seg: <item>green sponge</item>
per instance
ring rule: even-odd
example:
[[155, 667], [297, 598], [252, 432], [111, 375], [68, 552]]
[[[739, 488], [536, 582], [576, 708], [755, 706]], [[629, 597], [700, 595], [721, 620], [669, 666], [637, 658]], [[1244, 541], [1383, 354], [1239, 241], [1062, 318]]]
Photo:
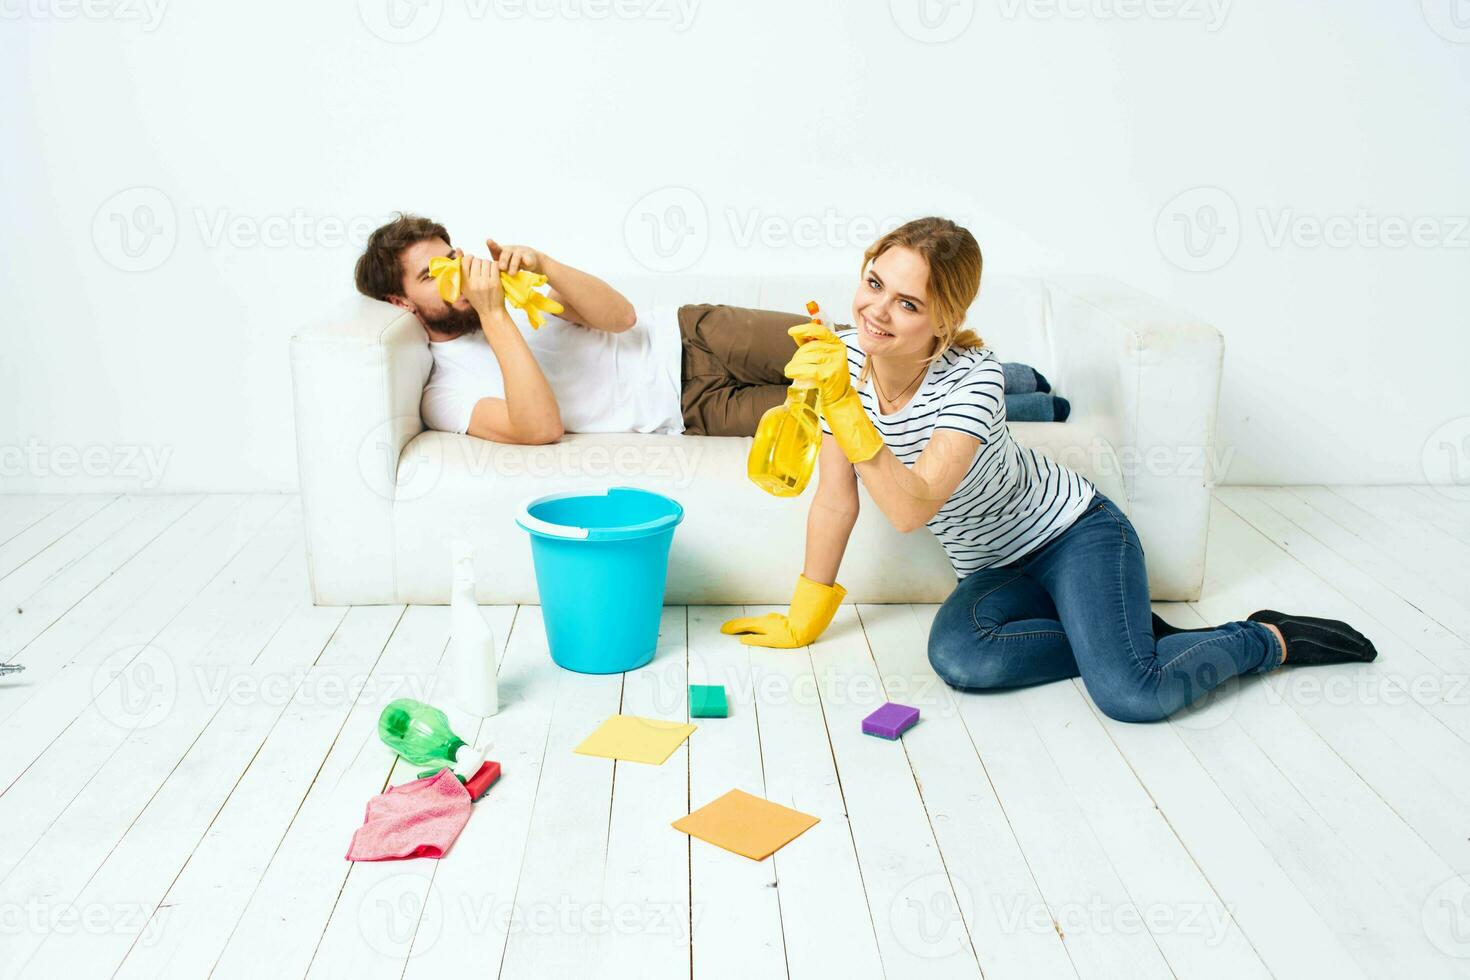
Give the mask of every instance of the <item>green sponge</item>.
[[728, 716], [728, 703], [723, 685], [690, 685], [689, 692], [690, 717], [717, 717], [722, 718]]

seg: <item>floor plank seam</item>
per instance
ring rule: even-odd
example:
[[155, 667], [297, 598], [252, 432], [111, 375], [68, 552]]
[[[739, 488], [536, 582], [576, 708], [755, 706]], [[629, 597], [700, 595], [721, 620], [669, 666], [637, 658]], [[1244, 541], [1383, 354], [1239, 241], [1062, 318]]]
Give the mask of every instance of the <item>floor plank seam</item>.
[[[41, 637], [129, 564], [132, 560], [145, 551], [160, 537], [171, 529], [204, 501], [205, 495], [199, 495], [193, 504], [177, 515], [133, 551], [121, 563], [105, 574], [62, 610], [34, 636], [3, 658], [7, 662], [12, 662]], [[33, 593], [22, 601], [27, 602], [38, 593]]]
[[[899, 743], [922, 810], [929, 833], [951, 892], [955, 892], [954, 881], [937, 834], [922, 783], [915, 769], [908, 748], [900, 737]], [[855, 605], [855, 611], [869, 657], [874, 667], [882, 696], [885, 702], [889, 700], [887, 683], [873, 650], [873, 645], [867, 636], [867, 627], [859, 608]], [[969, 922], [961, 914], [960, 921], [966, 936], [966, 941], [977, 968], [983, 980], [984, 970]], [[912, 604], [905, 604], [908, 613], [912, 617]], [[960, 907], [957, 897], [956, 906]]]
[[[291, 698], [286, 699], [281, 710], [265, 733], [248, 762], [236, 779], [205, 827], [199, 840], [207, 839], [209, 832], [227, 807], [282, 719], [286, 714], [300, 689], [299, 684]], [[168, 898], [179, 879], [187, 869], [200, 842], [196, 841], [188, 856], [175, 873], [168, 886], [163, 892], [150, 917], [119, 962], [118, 969], [125, 963], [135, 947], [138, 939], [144, 934], [159, 910], [167, 906]], [[314, 669], [319, 663], [321, 655], [329, 648], [346, 616], [346, 606], [335, 625], [319, 648], [311, 664]]]
[[[216, 955], [210, 971], [211, 976], [218, 968], [220, 963], [226, 954], [238, 930], [239, 925], [273, 866], [283, 844], [289, 835], [323, 771], [351, 716], [350, 708], [343, 716], [342, 722], [334, 735], [314, 773], [312, 778], [275, 846], [245, 904], [242, 913]], [[409, 607], [403, 605], [393, 627], [388, 633], [374, 661], [372, 669], [375, 670], [390, 642], [393, 634], [398, 628]], [[323, 922], [323, 932], [327, 923]]]

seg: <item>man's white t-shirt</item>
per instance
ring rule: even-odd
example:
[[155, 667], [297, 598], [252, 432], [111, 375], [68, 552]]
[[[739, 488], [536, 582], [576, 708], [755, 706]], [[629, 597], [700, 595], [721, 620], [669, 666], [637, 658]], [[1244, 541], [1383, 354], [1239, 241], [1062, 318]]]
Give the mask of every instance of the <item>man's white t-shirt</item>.
[[[610, 333], [549, 315], [540, 330], [532, 328], [523, 310], [507, 308], [512, 320], [525, 338], [557, 400], [564, 428], [569, 432], [682, 432], [681, 385], [681, 345], [677, 323], [671, 318], [639, 318], [635, 326], [621, 333]], [[430, 429], [466, 433], [475, 404], [482, 398], [505, 398], [504, 380], [498, 360], [481, 329], [451, 340], [429, 343], [434, 365], [421, 400], [421, 415]]]

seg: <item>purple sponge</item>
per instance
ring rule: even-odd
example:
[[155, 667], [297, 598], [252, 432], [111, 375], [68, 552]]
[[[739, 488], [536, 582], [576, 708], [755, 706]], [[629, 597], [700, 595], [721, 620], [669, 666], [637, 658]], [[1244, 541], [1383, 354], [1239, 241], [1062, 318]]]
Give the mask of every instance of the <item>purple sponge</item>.
[[861, 727], [864, 733], [890, 739], [896, 739], [905, 731], [916, 723], [920, 714], [919, 709], [897, 703], [887, 702], [864, 719]]

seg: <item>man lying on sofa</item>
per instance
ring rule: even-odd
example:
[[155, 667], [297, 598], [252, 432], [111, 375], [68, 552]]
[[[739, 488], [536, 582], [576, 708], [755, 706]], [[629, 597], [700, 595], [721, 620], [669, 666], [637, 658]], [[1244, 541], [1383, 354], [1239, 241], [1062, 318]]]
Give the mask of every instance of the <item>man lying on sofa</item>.
[[[706, 305], [686, 306], [663, 315], [637, 309], [611, 285], [532, 248], [486, 241], [490, 257], [466, 262], [461, 298], [453, 305], [444, 302], [428, 269], [431, 257], [460, 255], [443, 226], [424, 217], [404, 214], [372, 233], [354, 274], [359, 292], [413, 312], [428, 334], [434, 367], [422, 397], [421, 413], [426, 426], [504, 443], [537, 444], [555, 442], [565, 432], [659, 432], [713, 435], [752, 435], [763, 411], [782, 401], [789, 383], [783, 372], [796, 347], [786, 331], [805, 316]], [[549, 315], [540, 330], [533, 330], [524, 312], [505, 305], [498, 272], [516, 273], [520, 268], [547, 276], [550, 295], [565, 307], [561, 316]]]

